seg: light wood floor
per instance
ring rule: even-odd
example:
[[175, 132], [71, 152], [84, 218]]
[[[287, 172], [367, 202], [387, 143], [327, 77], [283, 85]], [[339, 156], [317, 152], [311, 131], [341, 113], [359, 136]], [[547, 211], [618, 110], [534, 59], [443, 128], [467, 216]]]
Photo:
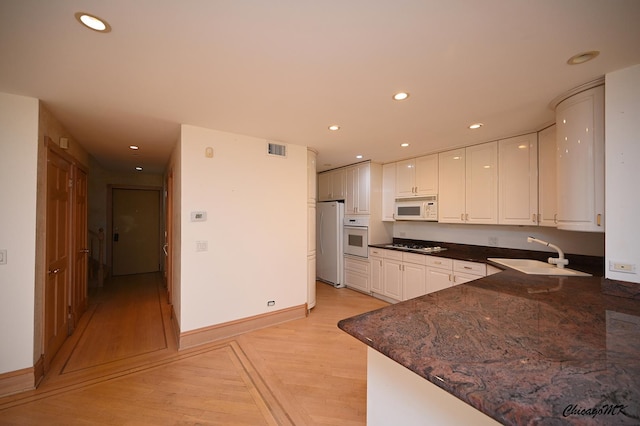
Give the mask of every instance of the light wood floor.
[[252, 332], [230, 339], [178, 352], [171, 328], [170, 315], [159, 273], [113, 278], [100, 293], [91, 296], [89, 309], [52, 363], [50, 371], [37, 390], [0, 399], [0, 425], [140, 424], [309, 425], [364, 425], [366, 420], [366, 346], [336, 328], [340, 319], [385, 306], [386, 303], [348, 289], [339, 289], [317, 282], [317, 304], [307, 318]]

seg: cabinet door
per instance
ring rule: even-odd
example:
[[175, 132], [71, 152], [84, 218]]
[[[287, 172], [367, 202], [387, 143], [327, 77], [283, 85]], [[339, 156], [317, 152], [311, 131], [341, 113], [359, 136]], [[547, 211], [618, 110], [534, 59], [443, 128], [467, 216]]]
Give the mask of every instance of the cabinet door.
[[458, 285], [481, 278], [483, 277], [481, 276], [472, 274], [456, 272], [453, 277], [453, 285]]
[[414, 159], [397, 162], [396, 177], [396, 197], [401, 198], [411, 197], [415, 196], [415, 163]]
[[575, 95], [559, 104], [556, 111], [557, 177], [558, 229], [582, 231], [604, 232], [604, 87], [600, 86]]
[[333, 200], [344, 200], [346, 196], [346, 169], [338, 169], [331, 172], [331, 181], [332, 189], [331, 191]]
[[383, 286], [383, 259], [376, 257], [369, 257], [370, 265], [370, 277], [371, 291], [382, 295], [384, 291]]
[[346, 190], [345, 195], [345, 214], [353, 214], [357, 213], [358, 184], [358, 171], [357, 167], [348, 167], [345, 171]]
[[420, 196], [433, 195], [438, 195], [438, 155], [436, 154], [431, 155], [420, 157], [415, 159], [415, 179], [416, 195]]
[[498, 175], [497, 164], [497, 141], [465, 148], [466, 160], [466, 184], [465, 199], [466, 203], [465, 220], [468, 223], [485, 224], [497, 224], [497, 204], [498, 183], [497, 179]]
[[498, 160], [499, 190], [498, 203], [500, 224], [517, 225], [538, 225], [538, 194], [537, 157], [538, 153], [537, 146], [537, 133], [532, 133], [526, 135], [500, 140], [498, 144]]
[[384, 288], [383, 293], [384, 295], [399, 301], [402, 300], [402, 262], [400, 261], [388, 259], [384, 259], [383, 264], [384, 279], [383, 284]]
[[407, 263], [403, 263], [403, 272], [402, 283], [403, 287], [402, 292], [403, 296], [403, 300], [407, 300], [413, 298], [426, 294], [427, 291], [426, 286], [426, 267], [422, 265]]
[[317, 178], [318, 186], [318, 201], [328, 201], [332, 200], [332, 176], [331, 172], [325, 172], [323, 173], [319, 173]]
[[389, 163], [382, 166], [382, 221], [394, 221], [396, 190], [396, 163]]
[[538, 135], [538, 171], [539, 193], [539, 225], [542, 226], [556, 227], [557, 221], [557, 212], [556, 187], [557, 183], [556, 178], [556, 124], [539, 132]]
[[357, 214], [370, 214], [370, 186], [371, 178], [370, 163], [364, 163], [357, 166], [357, 201], [355, 204]]
[[426, 285], [427, 293], [435, 292], [452, 286], [452, 271], [449, 269], [443, 269], [439, 268], [427, 267], [426, 270]]
[[452, 151], [442, 152], [438, 155], [438, 222], [453, 223], [460, 223], [464, 222], [465, 203], [465, 153], [464, 149], [457, 149]]
[[465, 203], [465, 149], [456, 149], [458, 150], [449, 151], [438, 154], [439, 161], [438, 194], [438, 221], [446, 223], [464, 223]]

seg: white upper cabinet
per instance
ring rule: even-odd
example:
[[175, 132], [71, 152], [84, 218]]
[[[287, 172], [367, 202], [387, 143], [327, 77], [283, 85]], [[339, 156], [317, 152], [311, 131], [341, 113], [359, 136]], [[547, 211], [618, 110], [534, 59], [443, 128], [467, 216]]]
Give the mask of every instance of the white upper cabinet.
[[604, 86], [598, 86], [574, 95], [559, 103], [556, 109], [557, 177], [557, 185], [558, 229], [581, 231], [604, 232]]
[[346, 186], [345, 209], [345, 214], [370, 214], [370, 163], [367, 162], [348, 167], [346, 169]]
[[395, 195], [396, 187], [396, 163], [390, 163], [382, 165], [382, 221], [394, 221], [395, 203], [396, 193]]
[[497, 224], [497, 204], [498, 186], [497, 141], [483, 144], [466, 148], [466, 206], [465, 221], [468, 223], [485, 224]]
[[539, 201], [538, 210], [539, 214], [537, 223], [541, 226], [557, 227], [557, 201], [556, 196], [557, 192], [556, 187], [556, 125], [554, 124], [538, 133], [538, 183]]
[[346, 173], [345, 169], [338, 169], [321, 173], [318, 176], [318, 201], [325, 201], [344, 200], [346, 195]]
[[498, 159], [499, 193], [498, 198], [499, 224], [516, 225], [538, 225], [538, 162], [537, 133], [533, 133], [498, 141]]
[[396, 167], [396, 198], [403, 198], [432, 195], [437, 195], [438, 191], [438, 154], [433, 154], [416, 158], [398, 162]]
[[465, 203], [465, 148], [439, 153], [439, 180], [438, 203], [438, 216], [439, 222], [450, 223], [464, 223]]
[[498, 224], [498, 204], [497, 200], [498, 190], [498, 146], [496, 141], [482, 144], [445, 152], [439, 154], [439, 189], [438, 196], [439, 222], [448, 223]]

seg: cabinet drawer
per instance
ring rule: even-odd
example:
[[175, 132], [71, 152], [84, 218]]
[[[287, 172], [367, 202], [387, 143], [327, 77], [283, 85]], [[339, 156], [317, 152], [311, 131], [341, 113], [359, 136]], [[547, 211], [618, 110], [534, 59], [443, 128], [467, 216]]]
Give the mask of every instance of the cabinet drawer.
[[454, 272], [459, 272], [481, 276], [486, 276], [486, 266], [484, 263], [470, 262], [468, 261], [454, 260], [453, 264], [453, 268]]
[[383, 252], [386, 251], [386, 250], [378, 248], [369, 247], [369, 256], [378, 257], [383, 257]]
[[402, 258], [403, 262], [411, 263], [416, 264], [422, 265], [426, 265], [426, 260], [427, 256], [421, 254], [413, 253], [408, 253], [404, 252], [403, 254], [402, 252]]
[[403, 258], [403, 252], [394, 250], [383, 250], [383, 254], [385, 259], [402, 260]]
[[452, 259], [445, 258], [432, 256], [425, 256], [426, 258], [426, 265], [428, 266], [447, 269], [452, 270], [453, 266], [453, 262]]
[[369, 266], [370, 264], [368, 260], [362, 260], [350, 258], [345, 256], [344, 259], [344, 269], [347, 270], [361, 273], [361, 274], [369, 275]]

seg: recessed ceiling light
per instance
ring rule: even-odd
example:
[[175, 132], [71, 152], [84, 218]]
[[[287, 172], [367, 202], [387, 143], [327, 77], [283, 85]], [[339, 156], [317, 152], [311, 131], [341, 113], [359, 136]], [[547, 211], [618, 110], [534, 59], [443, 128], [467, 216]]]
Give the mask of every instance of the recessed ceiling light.
[[474, 123], [469, 126], [469, 129], [477, 129], [483, 126], [483, 123]]
[[138, 166], [134, 168], [136, 169], [134, 170], [138, 171], [142, 171], [144, 169], [140, 166]]
[[399, 92], [393, 95], [393, 99], [398, 101], [405, 100], [409, 97], [409, 93], [405, 92]]
[[567, 64], [572, 65], [576, 65], [584, 63], [591, 60], [595, 58], [599, 55], [600, 51], [587, 51], [589, 52], [584, 52], [577, 54], [573, 56], [567, 60]]
[[409, 143], [403, 143], [399, 146], [404, 147], [408, 147], [409, 145]]
[[78, 21], [88, 28], [95, 31], [103, 33], [107, 33], [111, 31], [110, 25], [104, 20], [93, 15], [86, 13], [82, 12], [78, 12], [74, 14]]
[[357, 160], [358, 159], [362, 159], [363, 157], [363, 155], [356, 155]]
[[135, 145], [131, 145], [128, 147], [132, 150], [138, 150], [139, 148], [139, 147]]
[[332, 131], [336, 131], [340, 129], [340, 126], [336, 125], [331, 125], [327, 128]]

